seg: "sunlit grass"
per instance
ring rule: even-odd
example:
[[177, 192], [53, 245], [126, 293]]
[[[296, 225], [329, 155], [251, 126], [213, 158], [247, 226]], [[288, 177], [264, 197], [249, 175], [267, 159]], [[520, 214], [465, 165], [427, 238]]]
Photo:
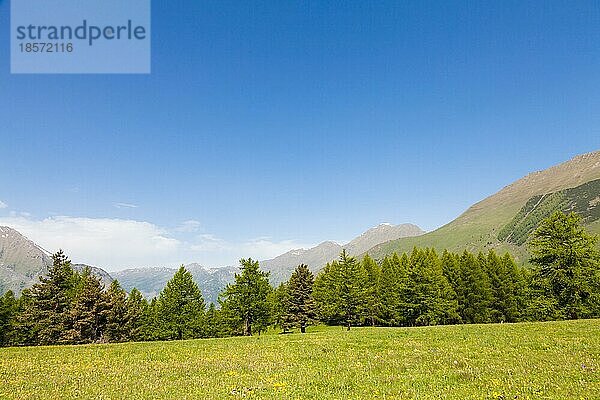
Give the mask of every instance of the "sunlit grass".
[[340, 328], [315, 327], [304, 335], [297, 334], [171, 342], [137, 343], [102, 345], [0, 349], [0, 399], [61, 399], [66, 398], [131, 399], [234, 399], [238, 398], [289, 399], [413, 399], [597, 399], [600, 395], [600, 320], [583, 321], [519, 324], [454, 326], [418, 328], [357, 328], [347, 332]]

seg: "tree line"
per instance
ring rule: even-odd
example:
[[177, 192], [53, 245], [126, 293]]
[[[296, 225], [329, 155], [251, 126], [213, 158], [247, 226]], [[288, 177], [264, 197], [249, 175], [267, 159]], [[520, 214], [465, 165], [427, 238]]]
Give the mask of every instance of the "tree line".
[[62, 250], [53, 255], [53, 264], [47, 275], [17, 298], [9, 291], [0, 300], [0, 345], [39, 345], [187, 339], [259, 334], [272, 326], [278, 326], [283, 333], [296, 329], [304, 333], [308, 325], [322, 323], [350, 328], [354, 326], [416, 326], [470, 323], [490, 323], [600, 317], [600, 260], [596, 247], [597, 238], [585, 232], [577, 214], [555, 213], [540, 224], [530, 239], [531, 266], [519, 266], [509, 254], [463, 252], [458, 254], [447, 251], [438, 254], [435, 250], [414, 248], [412, 252], [388, 256], [378, 262], [367, 255], [359, 260], [343, 251], [338, 259], [329, 263], [315, 277], [306, 264], [298, 265], [288, 281], [274, 288], [269, 284], [268, 273], [260, 270], [258, 262], [249, 258], [240, 260], [240, 271], [219, 296], [219, 304], [206, 305], [201, 292], [188, 271], [182, 265], [158, 296], [148, 301], [136, 288], [127, 294], [115, 280], [106, 289], [101, 281], [87, 269], [79, 273], [72, 270], [70, 262]]

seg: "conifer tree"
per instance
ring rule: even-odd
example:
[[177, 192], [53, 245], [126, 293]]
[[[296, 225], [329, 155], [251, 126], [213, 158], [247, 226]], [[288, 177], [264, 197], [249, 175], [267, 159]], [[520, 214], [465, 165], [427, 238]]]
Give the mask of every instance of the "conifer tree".
[[461, 276], [461, 284], [458, 290], [458, 297], [460, 300], [458, 307], [461, 318], [464, 323], [486, 323], [490, 321], [490, 305], [492, 301], [492, 293], [489, 279], [481, 263], [486, 257], [477, 257], [465, 250], [460, 258]]
[[104, 330], [106, 326], [106, 319], [109, 309], [104, 291], [104, 286], [99, 277], [92, 274], [89, 268], [85, 268], [81, 275], [69, 313], [70, 323], [71, 328], [64, 332], [62, 341], [68, 343], [89, 343], [107, 340], [104, 336]]
[[250, 259], [240, 259], [241, 273], [235, 275], [235, 283], [227, 285], [220, 297], [219, 301], [223, 315], [227, 319], [233, 333], [251, 336], [254, 330], [260, 332], [268, 326], [270, 319], [270, 309], [268, 299], [269, 294], [272, 290], [268, 280], [269, 273], [260, 270], [258, 261]]
[[366, 253], [361, 262], [361, 268], [364, 273], [364, 280], [363, 284], [364, 292], [364, 301], [366, 324], [373, 326], [375, 326], [381, 305], [380, 298], [378, 291], [379, 287], [379, 282], [381, 274], [381, 270], [378, 264]]
[[548, 295], [554, 298], [558, 307], [565, 317], [571, 319], [600, 315], [600, 262], [596, 247], [597, 237], [587, 233], [581, 225], [581, 217], [574, 213], [567, 214], [558, 211], [548, 218], [542, 221], [532, 235], [529, 245], [532, 256], [530, 261], [537, 267], [535, 272], [540, 285], [545, 288]]
[[221, 317], [220, 312], [216, 307], [214, 303], [211, 302], [206, 313], [206, 337], [219, 337], [223, 336], [223, 330]]
[[17, 311], [17, 301], [15, 297], [13, 292], [9, 290], [0, 299], [0, 346], [6, 346], [10, 343], [10, 339], [12, 335], [13, 324], [13, 320]]
[[178, 340], [202, 337], [204, 332], [202, 332], [204, 321], [205, 303], [199, 288], [194, 281], [190, 272], [182, 265], [160, 293], [156, 305], [159, 327], [159, 336], [168, 340]]
[[272, 321], [276, 325], [282, 329], [282, 333], [287, 333], [293, 325], [293, 318], [289, 310], [290, 306], [290, 292], [288, 282], [282, 283], [269, 294], [268, 299]]
[[464, 299], [460, 297], [463, 291], [461, 287], [463, 284], [461, 276], [460, 256], [456, 254], [448, 252], [447, 250], [444, 250], [441, 257], [442, 269], [445, 276], [455, 292], [456, 293], [459, 304], [464, 304]]
[[144, 338], [144, 340], [164, 340], [165, 337], [160, 318], [158, 303], [158, 298], [154, 296], [150, 301], [144, 312], [142, 319], [143, 323], [141, 331]]
[[144, 331], [144, 327], [146, 322], [144, 318], [147, 314], [149, 305], [138, 289], [133, 288], [127, 297], [125, 303], [126, 307], [125, 324], [125, 328], [126, 336], [128, 340], [136, 341], [143, 340], [146, 336]]
[[490, 317], [492, 322], [515, 322], [520, 320], [521, 311], [524, 306], [523, 301], [523, 284], [518, 269], [516, 265], [508, 253], [502, 259], [491, 249], [485, 261], [485, 268], [490, 282], [492, 294], [492, 301], [490, 305]]
[[105, 332], [106, 340], [110, 342], [122, 342], [127, 340], [129, 336], [128, 331], [130, 325], [128, 319], [127, 294], [122, 288], [117, 280], [111, 281], [111, 283], [105, 294], [107, 304], [106, 327]]
[[410, 258], [409, 280], [410, 284], [408, 303], [411, 311], [408, 317], [408, 322], [412, 325], [432, 325], [452, 323], [458, 320], [456, 295], [443, 273], [442, 265], [435, 251], [430, 249], [421, 250], [414, 249]]
[[340, 290], [340, 265], [336, 259], [326, 265], [319, 273], [315, 279], [313, 287], [313, 296], [315, 302], [318, 319], [330, 325], [343, 324], [341, 306], [338, 298], [338, 294]]
[[56, 344], [62, 342], [64, 334], [72, 328], [71, 319], [69, 314], [76, 284], [77, 275], [72, 271], [70, 259], [60, 250], [52, 256], [53, 262], [46, 276], [40, 277], [40, 281], [22, 293], [24, 311], [18, 316], [17, 327], [21, 341], [19, 344], [40, 345]]
[[314, 277], [307, 265], [301, 263], [292, 274], [288, 282], [287, 287], [289, 294], [287, 298], [287, 310], [288, 317], [292, 324], [300, 327], [301, 333], [305, 333], [306, 327], [315, 317], [315, 304], [312, 293], [313, 291]]

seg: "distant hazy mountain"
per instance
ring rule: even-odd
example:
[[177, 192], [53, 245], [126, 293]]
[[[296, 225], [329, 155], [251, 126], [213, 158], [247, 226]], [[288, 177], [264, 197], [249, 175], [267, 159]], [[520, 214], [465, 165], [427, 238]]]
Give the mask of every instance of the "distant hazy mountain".
[[[370, 229], [344, 246], [331, 241], [324, 242], [317, 246], [310, 249], [304, 249], [292, 250], [273, 259], [260, 262], [261, 269], [271, 272], [270, 279], [272, 284], [277, 284], [288, 279], [297, 265], [304, 263], [310, 266], [315, 272], [322, 268], [326, 263], [336, 259], [343, 248], [347, 249], [350, 254], [356, 255], [362, 253], [377, 243], [401, 237], [417, 235], [425, 233], [418, 227], [410, 224], [396, 225], [383, 224]], [[129, 291], [135, 287], [148, 299], [157, 296], [178, 269], [172, 268], [136, 268], [112, 273], [113, 277], [118, 280], [125, 289]], [[239, 272], [239, 266], [232, 266], [217, 268], [208, 268], [195, 263], [184, 266], [190, 271], [201, 290], [206, 301], [216, 303], [219, 294], [227, 284], [233, 282], [235, 273]]]
[[542, 171], [534, 172], [505, 187], [495, 194], [475, 204], [453, 221], [434, 231], [418, 237], [393, 240], [376, 246], [367, 252], [372, 256], [379, 259], [389, 253], [410, 251], [414, 247], [431, 247], [441, 250], [461, 251], [465, 249], [475, 251], [493, 249], [500, 252], [510, 252], [522, 261], [527, 261], [526, 239], [541, 220], [557, 210], [567, 212], [574, 211], [581, 215], [588, 230], [593, 233], [600, 233], [600, 151], [577, 156], [568, 161]]
[[[51, 254], [12, 228], [0, 226], [0, 294], [10, 290], [18, 294], [23, 289], [30, 286], [39, 281], [38, 277], [44, 274], [48, 271], [48, 267], [52, 265]], [[94, 267], [90, 267], [93, 274], [98, 275], [107, 286], [112, 280], [111, 276], [105, 271], [100, 268]], [[73, 270], [81, 271], [87, 266], [83, 264], [73, 264]]]
[[[112, 273], [112, 276], [117, 279], [125, 290], [130, 291], [135, 287], [147, 298], [152, 298], [158, 295], [163, 288], [176, 272], [177, 268], [138, 268], [134, 269], [129, 269]], [[234, 280], [234, 274], [240, 270], [236, 267], [208, 268], [195, 263], [184, 266], [193, 276], [195, 281], [201, 289], [204, 298], [207, 303], [212, 302], [217, 303], [218, 295], [226, 285]]]
[[383, 223], [368, 230], [348, 243], [343, 245], [330, 241], [324, 242], [313, 248], [293, 250], [272, 259], [259, 262], [262, 269], [270, 272], [271, 283], [276, 285], [287, 280], [291, 275], [296, 266], [302, 263], [307, 264], [312, 271], [316, 272], [325, 266], [329, 262], [337, 258], [343, 248], [351, 255], [359, 255], [365, 252], [374, 246], [381, 243], [400, 238], [416, 236], [424, 234], [424, 231], [417, 226], [412, 224], [393, 225], [388, 223]]

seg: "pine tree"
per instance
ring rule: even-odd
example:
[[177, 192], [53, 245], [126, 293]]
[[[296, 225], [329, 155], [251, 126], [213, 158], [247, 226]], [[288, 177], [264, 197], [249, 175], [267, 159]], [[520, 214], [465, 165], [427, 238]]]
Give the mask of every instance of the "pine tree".
[[122, 288], [117, 280], [111, 281], [111, 283], [105, 294], [108, 309], [106, 316], [106, 325], [105, 332], [106, 340], [110, 342], [122, 342], [128, 340], [129, 334], [128, 336], [129, 323], [128, 319], [127, 294]]
[[447, 279], [450, 284], [457, 295], [457, 299], [459, 304], [463, 304], [465, 300], [460, 297], [461, 291], [462, 293], [461, 287], [463, 284], [461, 275], [460, 256], [456, 254], [448, 252], [447, 250], [444, 250], [441, 257], [442, 268], [444, 275]]
[[205, 304], [203, 297], [190, 272], [182, 265], [170, 281], [166, 285], [159, 295], [156, 305], [156, 309], [158, 318], [160, 337], [169, 340], [177, 339], [178, 340], [202, 337], [204, 320]]
[[160, 318], [158, 303], [157, 297], [153, 297], [150, 301], [144, 312], [142, 319], [143, 323], [141, 331], [144, 340], [152, 341], [153, 340], [165, 340], [166, 338], [162, 326]]
[[289, 294], [287, 298], [287, 313], [290, 321], [295, 325], [300, 327], [301, 333], [305, 333], [306, 327], [315, 317], [315, 303], [312, 295], [314, 282], [314, 277], [307, 265], [301, 263], [292, 274], [288, 282], [287, 287]]
[[548, 218], [542, 221], [532, 235], [529, 245], [532, 256], [530, 261], [537, 267], [535, 272], [541, 285], [547, 288], [548, 294], [555, 299], [558, 307], [565, 317], [571, 319], [596, 316], [600, 315], [600, 262], [596, 247], [597, 237], [588, 234], [581, 225], [581, 217], [574, 213], [567, 214], [557, 212]]
[[76, 285], [77, 276], [71, 268], [71, 263], [61, 250], [52, 256], [53, 263], [48, 272], [47, 276], [40, 277], [40, 282], [35, 284], [29, 289], [22, 292], [24, 311], [19, 314], [17, 323], [18, 335], [21, 341], [17, 344], [41, 345], [48, 345], [61, 343], [65, 332], [69, 331], [72, 327], [69, 313]]
[[241, 269], [241, 273], [235, 275], [235, 283], [227, 286], [221, 295], [219, 300], [223, 314], [228, 320], [232, 333], [251, 336], [254, 330], [260, 332], [268, 326], [270, 319], [270, 309], [268, 301], [268, 296], [272, 289], [268, 280], [269, 273], [260, 270], [258, 261], [250, 259], [240, 259]]
[[70, 324], [71, 328], [65, 331], [62, 336], [62, 342], [69, 343], [91, 343], [107, 340], [104, 336], [104, 330], [106, 326], [106, 319], [108, 312], [108, 305], [104, 291], [104, 285], [98, 277], [92, 274], [89, 268], [85, 268], [81, 275], [69, 313]]
[[523, 321], [526, 316], [526, 310], [528, 306], [528, 298], [527, 300], [528, 286], [527, 279], [528, 275], [528, 271], [524, 268], [518, 266], [513, 258], [509, 253], [505, 253], [501, 260], [504, 266], [504, 269], [509, 277], [512, 288], [512, 296], [514, 300], [510, 302], [508, 307], [506, 309], [506, 314], [507, 322], [516, 322]]

